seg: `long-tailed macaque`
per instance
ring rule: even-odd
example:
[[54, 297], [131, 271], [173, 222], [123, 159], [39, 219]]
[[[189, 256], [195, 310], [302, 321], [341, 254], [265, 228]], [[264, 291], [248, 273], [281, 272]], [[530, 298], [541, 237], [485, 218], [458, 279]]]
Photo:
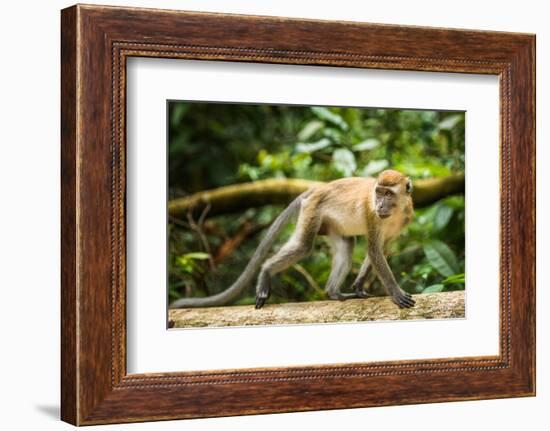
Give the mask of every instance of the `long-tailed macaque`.
[[[370, 296], [364, 286], [377, 276], [395, 304], [402, 308], [412, 307], [415, 303], [411, 296], [400, 288], [387, 262], [386, 257], [390, 241], [396, 238], [413, 217], [412, 188], [411, 180], [396, 170], [384, 170], [376, 179], [355, 177], [340, 179], [311, 188], [299, 196], [276, 218], [245, 269], [232, 286], [220, 293], [209, 297], [180, 299], [171, 304], [174, 308], [218, 306], [234, 301], [250, 284], [259, 271], [256, 290], [256, 308], [262, 308], [270, 294], [271, 279], [274, 275], [286, 269], [311, 253], [316, 235], [327, 235], [333, 251], [332, 268], [325, 288], [330, 299], [365, 298]], [[351, 268], [353, 247], [356, 235], [366, 235], [368, 251], [367, 255], [352, 286], [352, 292], [346, 293], [341, 292], [341, 286]], [[266, 260], [269, 250], [282, 230], [297, 213], [296, 227], [290, 238], [273, 256]]]

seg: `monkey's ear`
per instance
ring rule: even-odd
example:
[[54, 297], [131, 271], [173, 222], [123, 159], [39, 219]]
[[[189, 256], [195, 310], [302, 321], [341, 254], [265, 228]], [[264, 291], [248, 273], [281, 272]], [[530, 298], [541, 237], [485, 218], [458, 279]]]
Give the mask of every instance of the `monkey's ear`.
[[409, 194], [411, 194], [413, 190], [413, 186], [412, 182], [410, 178], [407, 179], [406, 188], [406, 192]]

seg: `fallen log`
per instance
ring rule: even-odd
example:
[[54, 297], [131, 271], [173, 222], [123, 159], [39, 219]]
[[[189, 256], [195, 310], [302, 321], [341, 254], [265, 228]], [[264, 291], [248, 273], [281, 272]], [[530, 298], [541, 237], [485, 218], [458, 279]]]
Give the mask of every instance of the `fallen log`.
[[400, 309], [392, 303], [389, 297], [375, 297], [364, 299], [352, 299], [345, 301], [319, 301], [277, 304], [268, 304], [258, 310], [252, 305], [169, 310], [169, 327], [181, 328], [192, 327], [209, 327], [244, 326], [274, 324], [299, 324], [376, 321], [381, 320], [406, 320], [429, 319], [465, 318], [465, 299], [464, 291], [447, 292], [413, 295], [417, 305], [409, 309]]

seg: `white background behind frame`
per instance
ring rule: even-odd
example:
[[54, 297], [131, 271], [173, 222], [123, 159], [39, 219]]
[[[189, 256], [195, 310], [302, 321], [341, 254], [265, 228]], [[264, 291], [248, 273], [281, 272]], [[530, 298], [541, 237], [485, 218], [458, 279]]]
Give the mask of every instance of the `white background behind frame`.
[[[127, 65], [127, 317], [127, 373], [156, 372], [361, 362], [370, 361], [492, 355], [498, 354], [499, 309], [499, 225], [494, 221], [499, 219], [499, 94], [498, 77], [491, 75], [483, 75], [371, 70], [346, 68], [144, 58], [129, 58]], [[354, 106], [466, 111], [466, 268], [467, 285], [466, 319], [377, 322], [220, 328], [166, 329], [166, 103], [168, 99], [253, 103]], [[468, 193], [470, 185], [476, 182], [476, 193]]]

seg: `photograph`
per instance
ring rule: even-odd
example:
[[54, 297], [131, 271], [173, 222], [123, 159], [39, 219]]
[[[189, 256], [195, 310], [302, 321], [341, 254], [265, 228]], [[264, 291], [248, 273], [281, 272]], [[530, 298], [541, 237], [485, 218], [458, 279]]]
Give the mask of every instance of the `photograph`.
[[167, 264], [168, 328], [183, 328], [465, 318], [465, 111], [449, 111], [369, 107], [287, 105], [169, 100], [167, 104]]

